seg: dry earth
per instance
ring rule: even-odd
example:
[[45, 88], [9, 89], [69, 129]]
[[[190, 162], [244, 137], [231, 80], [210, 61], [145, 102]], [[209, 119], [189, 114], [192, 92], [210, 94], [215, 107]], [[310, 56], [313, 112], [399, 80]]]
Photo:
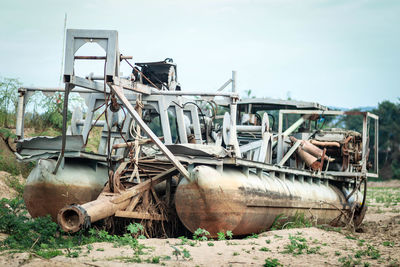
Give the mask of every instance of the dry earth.
[[[267, 258], [271, 260], [275, 259], [284, 266], [336, 266], [360, 264], [360, 266], [400, 266], [400, 181], [392, 181], [388, 183], [369, 183], [369, 208], [365, 219], [359, 232], [353, 233], [344, 229], [339, 231], [325, 230], [316, 227], [271, 231], [260, 234], [257, 238], [243, 239], [237, 239], [226, 241], [196, 241], [190, 240], [192, 244], [183, 244], [181, 239], [156, 239], [138, 240], [145, 246], [143, 250], [144, 254], [140, 256], [142, 263], [134, 263], [134, 251], [129, 247], [115, 247], [110, 243], [98, 243], [81, 247], [78, 258], [71, 258], [60, 256], [46, 260], [28, 252], [12, 254], [4, 251], [0, 257], [0, 266], [150, 266], [152, 261], [159, 261], [158, 264], [169, 266], [262, 266]], [[304, 244], [308, 247], [309, 254], [303, 249], [303, 254], [289, 253], [284, 252], [290, 243], [290, 238], [297, 238], [297, 243]], [[182, 254], [177, 256], [172, 253], [177, 249]], [[183, 250], [188, 251], [187, 258], [183, 257]]]

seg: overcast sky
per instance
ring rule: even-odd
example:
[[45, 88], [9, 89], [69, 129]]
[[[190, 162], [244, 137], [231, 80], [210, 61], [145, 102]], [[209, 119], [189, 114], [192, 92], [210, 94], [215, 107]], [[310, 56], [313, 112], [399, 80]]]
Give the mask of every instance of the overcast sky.
[[[334, 0], [330, 1], [266, 0], [259, 1], [229, 0], [136, 1], [130, 0], [74, 0], [62, 1], [2, 0], [0, 11], [0, 76], [18, 78], [27, 86], [59, 86], [63, 39], [64, 14], [67, 13], [67, 28], [112, 29], [119, 31], [119, 45], [122, 54], [134, 56], [134, 62], [157, 61], [170, 57], [178, 64], [178, 79], [184, 90], [214, 91], [230, 78], [232, 69], [237, 71], [238, 89], [241, 93], [249, 89], [258, 97], [269, 97], [286, 99], [288, 95], [297, 100], [312, 101], [331, 106], [345, 107], [374, 106], [384, 100], [396, 101], [400, 95], [400, 1], [350, 1]], [[82, 64], [77, 67], [82, 76], [92, 71], [101, 75], [101, 67]], [[97, 47], [89, 47], [81, 53], [98, 54]], [[128, 74], [129, 68], [123, 67], [124, 75]]]

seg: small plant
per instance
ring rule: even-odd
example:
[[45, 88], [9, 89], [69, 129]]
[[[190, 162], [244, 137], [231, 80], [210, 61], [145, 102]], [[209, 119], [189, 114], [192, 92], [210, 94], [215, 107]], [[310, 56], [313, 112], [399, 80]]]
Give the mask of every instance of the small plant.
[[282, 215], [284, 214], [279, 214], [275, 219], [271, 227], [271, 230], [275, 230], [288, 229], [297, 228], [312, 227], [312, 225], [311, 221], [307, 218], [306, 217], [304, 213], [296, 212], [294, 216], [293, 217], [289, 217]]
[[191, 256], [190, 252], [186, 249], [185, 248], [182, 252], [184, 258], [189, 259], [191, 258]]
[[189, 241], [189, 243], [188, 244], [193, 247], [196, 246], [197, 242], [195, 241]]
[[156, 264], [160, 263], [160, 256], [156, 256], [151, 258], [151, 263]]
[[217, 235], [219, 241], [226, 240], [226, 237], [224, 232], [218, 232]]
[[208, 242], [207, 245], [210, 246], [214, 246], [214, 243], [210, 242]]
[[352, 240], [356, 240], [356, 238], [350, 235], [346, 235], [346, 238]]
[[189, 241], [189, 239], [184, 236], [181, 236], [177, 238], [181, 240], [181, 241], [180, 245], [184, 245], [188, 243]]
[[233, 256], [237, 256], [241, 254], [239, 252], [235, 252], [234, 251]]
[[41, 257], [45, 258], [46, 259], [50, 259], [57, 256], [62, 255], [63, 255], [62, 251], [58, 250], [51, 249], [49, 250], [40, 250], [35, 253], [36, 254]]
[[135, 235], [144, 230], [144, 228], [141, 224], [137, 223], [132, 223], [127, 226], [127, 230], [133, 235]]
[[272, 250], [268, 249], [270, 248], [265, 247], [261, 247], [260, 250], [261, 251], [267, 252]]
[[361, 258], [363, 256], [368, 256], [372, 258], [370, 259], [379, 259], [381, 255], [380, 254], [379, 250], [378, 250], [373, 246], [369, 244], [367, 244], [367, 248], [364, 250], [357, 250], [354, 256], [356, 258]]
[[361, 260], [357, 259], [359, 260], [355, 260], [351, 257], [353, 256], [348, 255], [347, 257], [342, 257], [337, 260], [341, 263], [342, 263], [342, 266], [346, 267], [350, 267], [354, 266], [359, 265], [361, 264]]
[[172, 254], [175, 256], [176, 256], [176, 260], [178, 260], [178, 256], [182, 254], [180, 250], [174, 246], [170, 246], [174, 249], [173, 250]]
[[231, 239], [232, 239], [233, 235], [232, 231], [226, 231], [226, 235], [223, 231], [219, 232], [218, 231], [217, 236], [218, 240], [221, 241], [226, 240], [226, 238]]
[[384, 241], [382, 244], [385, 246], [389, 247], [393, 247], [394, 246], [394, 242], [390, 241]]
[[268, 244], [272, 243], [271, 242], [271, 241], [272, 240], [268, 239], [264, 241]]
[[358, 246], [363, 246], [365, 242], [365, 240], [361, 239], [359, 240], [358, 241]]
[[79, 257], [79, 252], [75, 251], [71, 252], [69, 252], [65, 255], [70, 258], [75, 258]]
[[290, 244], [289, 244], [284, 247], [286, 249], [282, 252], [284, 253], [296, 255], [305, 254], [303, 253], [310, 254], [314, 254], [319, 252], [320, 248], [320, 246], [314, 247], [309, 247], [307, 243], [307, 241], [304, 237], [296, 236], [289, 235]]
[[277, 260], [279, 259], [273, 258], [268, 258], [265, 260], [265, 264], [262, 266], [267, 267], [273, 267], [282, 266], [282, 264]]
[[10, 176], [7, 176], [5, 181], [7, 185], [8, 186], [13, 189], [17, 192], [19, 198], [22, 198], [24, 190], [24, 185], [22, 184], [21, 183], [18, 178], [12, 175], [8, 175]]
[[226, 233], [226, 236], [230, 239], [234, 238], [233, 237], [233, 232], [228, 230]]
[[206, 237], [210, 235], [210, 233], [204, 229], [200, 228], [198, 228], [195, 232], [193, 236], [194, 241], [195, 240], [202, 241], [206, 241], [209, 239]]
[[250, 234], [252, 235], [246, 237], [245, 239], [254, 239], [252, 238], [256, 239], [260, 236], [259, 235], [254, 233]]

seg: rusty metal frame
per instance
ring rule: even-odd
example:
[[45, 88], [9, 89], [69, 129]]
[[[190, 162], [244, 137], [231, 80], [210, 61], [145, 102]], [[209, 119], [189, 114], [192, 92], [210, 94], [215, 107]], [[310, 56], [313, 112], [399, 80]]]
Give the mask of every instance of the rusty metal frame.
[[[334, 175], [343, 176], [366, 177], [379, 177], [378, 158], [378, 144], [379, 139], [378, 135], [379, 123], [379, 117], [374, 114], [369, 112], [353, 111], [342, 111], [320, 110], [279, 110], [278, 129], [277, 157], [277, 162], [281, 161], [283, 157], [283, 138], [285, 134], [289, 128], [296, 128], [301, 125], [299, 123], [302, 119], [299, 120], [293, 124], [283, 133], [283, 114], [297, 114], [305, 116], [316, 115], [320, 115], [337, 116], [341, 115], [354, 116], [363, 116], [362, 144], [362, 172], [354, 172], [354, 174], [346, 172], [333, 172], [335, 171], [325, 172]], [[375, 140], [374, 141], [374, 172], [367, 172], [366, 166], [367, 162], [367, 140], [369, 135], [368, 130], [369, 125], [368, 118], [374, 119]]]

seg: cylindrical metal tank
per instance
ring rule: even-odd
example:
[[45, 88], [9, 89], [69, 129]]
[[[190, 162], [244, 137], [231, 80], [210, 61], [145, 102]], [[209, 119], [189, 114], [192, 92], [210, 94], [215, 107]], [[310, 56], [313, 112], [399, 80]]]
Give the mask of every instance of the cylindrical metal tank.
[[56, 159], [40, 159], [37, 164], [28, 177], [25, 187], [23, 196], [27, 208], [32, 217], [44, 216], [50, 214], [53, 220], [57, 222], [57, 217], [58, 211], [66, 205], [77, 204], [82, 204], [96, 199], [102, 190], [108, 178], [106, 166], [93, 160], [77, 158], [70, 159], [66, 158], [64, 167], [60, 167], [56, 175], [52, 173], [56, 164]]
[[311, 216], [319, 223], [329, 223], [341, 214], [340, 209], [345, 208], [346, 200], [342, 192], [334, 186], [321, 183], [315, 183], [301, 182], [296, 180], [292, 181], [288, 179], [284, 180], [264, 174], [261, 178], [251, 173], [247, 176], [238, 169], [224, 168], [222, 173], [214, 168], [206, 166], [198, 166], [193, 169], [191, 183], [182, 178], [175, 195], [175, 204], [178, 216], [184, 225], [192, 232], [199, 228], [205, 229], [210, 232], [211, 236], [216, 236], [219, 231], [232, 231], [234, 235], [242, 235], [260, 232], [270, 228], [278, 215], [293, 216], [297, 213], [304, 213], [306, 217]]

